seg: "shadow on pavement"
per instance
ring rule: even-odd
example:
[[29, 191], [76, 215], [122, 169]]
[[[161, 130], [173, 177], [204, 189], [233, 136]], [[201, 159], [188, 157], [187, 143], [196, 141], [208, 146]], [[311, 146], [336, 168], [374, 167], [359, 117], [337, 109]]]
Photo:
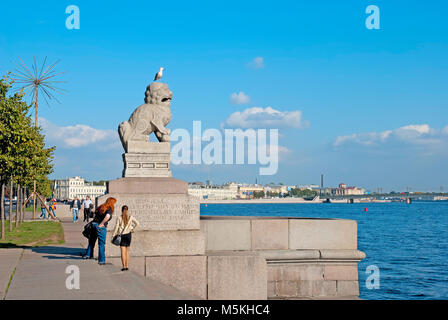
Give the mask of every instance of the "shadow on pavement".
[[42, 257], [49, 259], [62, 259], [81, 260], [82, 256], [85, 252], [85, 249], [81, 248], [66, 247], [60, 246], [44, 246], [40, 247], [29, 247], [25, 249], [31, 249], [33, 252], [41, 254], [50, 254]]
[[15, 243], [0, 243], [0, 249], [18, 248], [27, 248], [27, 247], [14, 244]]

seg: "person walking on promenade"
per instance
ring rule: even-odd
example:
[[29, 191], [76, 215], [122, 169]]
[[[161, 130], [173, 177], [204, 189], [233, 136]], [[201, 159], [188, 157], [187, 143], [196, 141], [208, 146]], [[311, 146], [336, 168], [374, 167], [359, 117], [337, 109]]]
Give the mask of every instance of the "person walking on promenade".
[[[52, 213], [55, 218], [56, 218], [55, 209], [56, 211], [56, 201], [54, 197], [52, 199], [51, 197], [49, 208], [50, 212]], [[50, 219], [50, 215], [48, 215], [48, 219]]]
[[45, 219], [47, 218], [47, 212], [46, 207], [48, 204], [47, 200], [48, 199], [44, 198], [44, 203], [41, 203], [41, 214], [39, 218], [42, 219], [42, 218]]
[[79, 199], [75, 195], [75, 197], [70, 206], [70, 207], [72, 211], [73, 217], [73, 221], [74, 223], [78, 222], [79, 218], [79, 211], [81, 207], [81, 204]]
[[92, 221], [92, 231], [90, 234], [88, 247], [86, 253], [83, 257], [85, 259], [93, 259], [93, 253], [97, 238], [98, 240], [98, 262], [101, 266], [105, 264], [105, 244], [107, 233], [107, 226], [108, 222], [112, 217], [114, 210], [114, 206], [117, 200], [115, 198], [109, 197], [104, 204], [100, 205], [97, 209], [94, 217]]
[[86, 198], [82, 203], [84, 215], [84, 222], [89, 222], [90, 208], [91, 203], [92, 205], [92, 201], [91, 201], [89, 196], [86, 196]]
[[129, 215], [128, 206], [124, 205], [122, 208], [122, 215], [117, 218], [116, 224], [112, 235], [112, 239], [117, 235], [121, 234], [121, 240], [120, 244], [122, 265], [123, 265], [122, 271], [127, 271], [129, 266], [129, 251], [132, 237], [132, 233], [134, 229], [138, 227], [139, 223], [134, 217]]

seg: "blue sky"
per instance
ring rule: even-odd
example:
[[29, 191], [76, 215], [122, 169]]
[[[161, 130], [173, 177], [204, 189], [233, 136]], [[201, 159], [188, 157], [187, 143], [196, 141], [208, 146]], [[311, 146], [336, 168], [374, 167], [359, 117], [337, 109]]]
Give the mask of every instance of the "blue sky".
[[[68, 93], [58, 97], [61, 103], [41, 104], [39, 116], [45, 126], [48, 144], [57, 145], [54, 178], [81, 175], [88, 179], [112, 179], [121, 176], [122, 163], [116, 128], [143, 101], [145, 89], [160, 66], [167, 68], [163, 79], [173, 92], [171, 129], [184, 128], [191, 131], [193, 120], [201, 120], [203, 128], [221, 128], [236, 111], [240, 117], [255, 107], [277, 110], [284, 121], [278, 122], [280, 151], [279, 172], [273, 176], [257, 176], [259, 165], [172, 166], [175, 177], [189, 181], [210, 179], [218, 183], [231, 180], [245, 182], [281, 182], [289, 184], [320, 183], [320, 173], [325, 173], [325, 185], [349, 184], [363, 186], [373, 190], [381, 186], [385, 190], [439, 190], [441, 185], [448, 191], [448, 118], [447, 97], [448, 45], [447, 2], [443, 1], [374, 1], [367, 1], [211, 1], [134, 1], [126, 3], [90, 1], [23, 1], [4, 5], [0, 13], [0, 75], [12, 69], [19, 56], [30, 65], [34, 56], [61, 60], [58, 69], [66, 72], [61, 78]], [[380, 30], [369, 30], [365, 27], [366, 7], [372, 4], [380, 8]], [[74, 4], [80, 8], [80, 30], [67, 30], [65, 7]], [[295, 112], [301, 113], [295, 126], [286, 120]], [[232, 104], [231, 94], [249, 97]], [[259, 116], [264, 119], [272, 116], [264, 110]], [[80, 142], [66, 137], [80, 138]]]

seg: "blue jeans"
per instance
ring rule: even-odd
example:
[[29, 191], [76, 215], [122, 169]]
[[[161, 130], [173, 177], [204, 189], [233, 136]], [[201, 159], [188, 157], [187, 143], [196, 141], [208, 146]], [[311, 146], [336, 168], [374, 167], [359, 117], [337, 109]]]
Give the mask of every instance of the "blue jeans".
[[46, 218], [46, 213], [47, 213], [45, 208], [40, 209], [42, 210], [42, 212], [40, 216], [41, 219], [43, 217], [45, 220]]
[[106, 239], [107, 231], [106, 227], [99, 227], [99, 225], [96, 221], [92, 223], [93, 228], [92, 233], [89, 239], [89, 244], [87, 249], [86, 254], [89, 258], [93, 258], [94, 249], [97, 238], [98, 238], [98, 246], [99, 250], [98, 257], [98, 262], [101, 263], [105, 263], [105, 243]]
[[77, 222], [78, 220], [79, 209], [77, 208], [72, 208], [73, 218], [73, 222]]

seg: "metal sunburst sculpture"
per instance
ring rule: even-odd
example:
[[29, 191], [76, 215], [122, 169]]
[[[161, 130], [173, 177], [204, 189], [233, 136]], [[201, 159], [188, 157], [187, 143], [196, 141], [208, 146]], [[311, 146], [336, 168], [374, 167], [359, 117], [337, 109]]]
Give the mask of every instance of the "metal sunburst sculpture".
[[12, 73], [14, 82], [20, 87], [19, 90], [23, 89], [26, 94], [30, 94], [35, 107], [35, 125], [38, 126], [38, 114], [39, 92], [41, 92], [47, 104], [49, 105], [49, 100], [53, 99], [59, 102], [56, 97], [56, 93], [61, 93], [65, 90], [54, 85], [65, 81], [58, 81], [54, 80], [55, 77], [64, 73], [65, 72], [56, 72], [55, 67], [59, 62], [59, 60], [52, 64], [47, 64], [47, 58], [46, 56], [40, 66], [35, 56], [30, 70], [19, 56], [19, 62], [14, 72]]

